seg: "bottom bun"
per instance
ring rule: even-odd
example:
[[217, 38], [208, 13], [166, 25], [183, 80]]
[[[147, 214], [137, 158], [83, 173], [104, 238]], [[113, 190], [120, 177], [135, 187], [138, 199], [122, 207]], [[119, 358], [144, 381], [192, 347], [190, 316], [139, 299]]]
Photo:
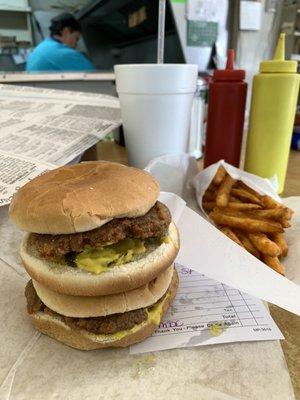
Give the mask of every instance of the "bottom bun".
[[90, 350], [109, 347], [126, 347], [144, 340], [151, 335], [156, 330], [165, 314], [175, 297], [178, 286], [178, 274], [174, 268], [173, 276], [169, 287], [165, 295], [155, 304], [147, 308], [148, 317], [147, 320], [139, 324], [128, 330], [122, 331], [112, 334], [95, 334], [82, 329], [72, 328], [65, 323], [58, 315], [49, 315], [40, 311], [30, 315], [34, 325], [39, 331], [73, 348], [84, 350]]

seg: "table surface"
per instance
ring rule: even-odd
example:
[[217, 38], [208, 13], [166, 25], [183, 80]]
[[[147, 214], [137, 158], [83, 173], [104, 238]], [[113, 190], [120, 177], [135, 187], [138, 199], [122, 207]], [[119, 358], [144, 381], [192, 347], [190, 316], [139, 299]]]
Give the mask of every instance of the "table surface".
[[[291, 313], [271, 304], [270, 306], [271, 314], [277, 324], [285, 337], [285, 340], [281, 342], [289, 370], [294, 389], [296, 400], [300, 400], [300, 324], [300, 318]], [[285, 189], [281, 197], [300, 196], [300, 152], [292, 150], [290, 154]], [[100, 142], [98, 146], [98, 159], [118, 162], [124, 164], [128, 164], [126, 149], [123, 147], [118, 145], [114, 142]], [[201, 160], [199, 163], [201, 168]]]

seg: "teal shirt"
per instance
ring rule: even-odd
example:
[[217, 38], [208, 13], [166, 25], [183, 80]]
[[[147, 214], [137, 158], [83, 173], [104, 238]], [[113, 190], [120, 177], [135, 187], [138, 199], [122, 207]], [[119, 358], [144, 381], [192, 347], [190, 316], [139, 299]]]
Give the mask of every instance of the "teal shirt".
[[29, 56], [27, 62], [26, 69], [28, 72], [51, 71], [94, 71], [95, 69], [94, 65], [81, 53], [62, 43], [57, 40], [51, 38], [47, 38], [39, 44]]

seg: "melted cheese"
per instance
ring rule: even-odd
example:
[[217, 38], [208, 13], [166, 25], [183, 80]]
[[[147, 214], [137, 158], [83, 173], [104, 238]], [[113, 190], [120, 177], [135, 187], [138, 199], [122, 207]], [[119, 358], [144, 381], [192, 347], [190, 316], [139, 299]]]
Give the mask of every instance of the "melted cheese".
[[102, 248], [96, 249], [87, 249], [82, 252], [77, 256], [75, 261], [78, 268], [91, 272], [98, 274], [102, 273], [111, 269], [111, 264], [118, 266], [127, 263], [131, 261], [135, 255], [143, 254], [146, 250], [143, 240], [137, 239], [125, 239], [116, 244], [106, 246]]
[[75, 262], [78, 268], [97, 274], [99, 274], [108, 271], [113, 267], [125, 264], [133, 260], [136, 255], [140, 255], [145, 253], [146, 249], [145, 245], [152, 244], [161, 245], [162, 243], [166, 244], [170, 243], [170, 236], [165, 236], [161, 238], [150, 238], [145, 240], [128, 238], [120, 241], [120, 242], [100, 248], [92, 248], [86, 249], [77, 255]]

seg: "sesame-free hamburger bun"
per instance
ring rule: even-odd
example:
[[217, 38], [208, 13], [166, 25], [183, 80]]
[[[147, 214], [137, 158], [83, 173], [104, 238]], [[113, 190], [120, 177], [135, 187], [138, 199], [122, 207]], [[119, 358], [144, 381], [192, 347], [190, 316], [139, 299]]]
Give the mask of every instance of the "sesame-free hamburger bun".
[[156, 202], [159, 194], [159, 185], [155, 178], [146, 171], [128, 167], [121, 164], [103, 161], [88, 162], [57, 168], [34, 179], [18, 190], [10, 205], [10, 217], [20, 230], [42, 234], [69, 234], [87, 231], [100, 227], [113, 219], [126, 217], [133, 218], [146, 214]]

